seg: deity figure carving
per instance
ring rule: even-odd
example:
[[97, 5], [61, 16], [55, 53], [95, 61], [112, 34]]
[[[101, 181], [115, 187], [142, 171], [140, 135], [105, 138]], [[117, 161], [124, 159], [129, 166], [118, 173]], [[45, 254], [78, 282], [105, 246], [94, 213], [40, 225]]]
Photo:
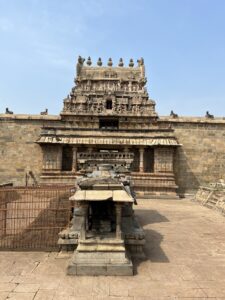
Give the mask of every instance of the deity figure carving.
[[65, 102], [64, 105], [64, 110], [66, 111], [70, 111], [71, 109], [71, 103], [67, 102]]
[[101, 101], [98, 105], [97, 113], [98, 112], [99, 113], [103, 112], [104, 106], [102, 102]]
[[144, 106], [142, 104], [139, 108], [139, 111], [142, 113], [144, 113]]
[[91, 109], [91, 100], [89, 97], [86, 102], [87, 107], [87, 111], [90, 111]]
[[132, 112], [135, 113], [139, 111], [138, 105], [133, 105], [132, 108]]
[[132, 90], [132, 82], [130, 80], [128, 86], [130, 93]]

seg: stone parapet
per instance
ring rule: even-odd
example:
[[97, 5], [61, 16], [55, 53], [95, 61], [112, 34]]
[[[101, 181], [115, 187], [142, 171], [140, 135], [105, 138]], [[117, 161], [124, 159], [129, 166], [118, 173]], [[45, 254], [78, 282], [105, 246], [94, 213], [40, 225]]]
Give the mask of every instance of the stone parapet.
[[158, 120], [158, 122], [162, 122], [177, 123], [200, 123], [211, 124], [215, 124], [219, 123], [220, 124], [224, 124], [225, 126], [225, 117], [215, 117], [211, 119], [210, 118], [202, 117], [194, 117], [184, 116], [180, 116], [176, 118], [174, 118], [170, 116], [160, 116]]
[[[215, 124], [219, 123], [220, 124], [224, 124], [225, 126], [225, 117], [215, 117], [212, 119], [201, 117], [180, 116], [176, 118], [174, 118], [170, 116], [160, 116], [158, 120], [158, 122], [180, 123], [198, 123]], [[11, 120], [43, 120], [56, 121], [61, 120], [61, 116], [59, 115], [54, 115], [24, 114], [0, 114], [0, 120], [6, 120], [4, 121]]]
[[46, 120], [50, 121], [52, 120], [54, 121], [61, 120], [61, 117], [58, 115], [42, 115], [24, 114], [0, 114], [0, 121], [20, 120], [41, 120], [39, 121]]

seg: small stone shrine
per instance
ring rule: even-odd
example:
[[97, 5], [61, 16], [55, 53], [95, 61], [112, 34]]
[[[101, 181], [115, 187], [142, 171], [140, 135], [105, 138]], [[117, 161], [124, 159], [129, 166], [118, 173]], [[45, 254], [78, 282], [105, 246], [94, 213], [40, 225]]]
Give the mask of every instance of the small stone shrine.
[[145, 241], [145, 237], [144, 232], [138, 223], [134, 216], [132, 206], [136, 201], [135, 196], [130, 185], [130, 180], [128, 176], [122, 175], [120, 169], [120, 175], [116, 172], [112, 165], [100, 165], [98, 169], [78, 179], [76, 193], [69, 199], [75, 203], [72, 222], [72, 226], [59, 234], [59, 243], [64, 250], [75, 248], [74, 253], [67, 269], [67, 274], [72, 275], [133, 275], [133, 267], [131, 257], [144, 257], [143, 248]]
[[140, 196], [166, 196], [175, 197], [177, 188], [174, 175], [174, 151], [179, 144], [171, 127], [158, 121], [158, 116], [155, 110], [155, 102], [149, 98], [146, 88], [145, 66], [143, 58], [139, 59], [136, 66], [131, 58], [127, 68], [121, 58], [117, 66], [113, 66], [112, 58], [108, 60], [107, 66], [103, 66], [101, 58], [97, 61], [97, 65], [93, 66], [90, 56], [85, 65], [85, 59], [79, 57], [77, 62], [75, 84], [70, 93], [64, 100], [64, 105], [59, 123], [49, 125], [43, 124], [43, 128], [37, 143], [41, 146], [43, 154], [43, 164], [41, 178], [41, 184], [72, 184], [82, 171], [92, 170], [100, 163], [109, 163], [119, 166], [126, 166], [130, 170], [136, 193]]

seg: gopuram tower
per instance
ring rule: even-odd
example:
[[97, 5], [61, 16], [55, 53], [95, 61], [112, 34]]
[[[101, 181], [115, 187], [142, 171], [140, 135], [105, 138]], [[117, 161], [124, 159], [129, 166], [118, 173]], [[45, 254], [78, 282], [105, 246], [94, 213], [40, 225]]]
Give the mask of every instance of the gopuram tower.
[[125, 68], [122, 57], [119, 61], [118, 66], [114, 67], [111, 57], [108, 61], [107, 66], [104, 66], [100, 57], [97, 62], [97, 66], [93, 66], [90, 56], [86, 61], [80, 56], [77, 61], [75, 84], [70, 93], [65, 99], [60, 122], [50, 126], [43, 126], [41, 135], [37, 142], [42, 147], [43, 155], [43, 166], [41, 180], [44, 184], [60, 183], [71, 184], [80, 173], [96, 169], [101, 163], [109, 163], [117, 167], [125, 167], [130, 170], [134, 187], [138, 196], [175, 196], [177, 187], [175, 181], [173, 168], [175, 148], [179, 145], [171, 128], [160, 125], [155, 108], [155, 102], [149, 98], [146, 87], [145, 67], [143, 57], [137, 61], [136, 66], [131, 58], [129, 64]]

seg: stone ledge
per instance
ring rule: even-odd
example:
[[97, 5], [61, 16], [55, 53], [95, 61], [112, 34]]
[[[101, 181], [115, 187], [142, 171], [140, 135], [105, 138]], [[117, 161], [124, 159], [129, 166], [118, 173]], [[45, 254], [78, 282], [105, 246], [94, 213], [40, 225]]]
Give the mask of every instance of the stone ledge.
[[9, 120], [61, 120], [61, 116], [59, 115], [41, 115], [23, 114], [0, 114], [0, 120], [4, 120], [8, 121]]
[[202, 117], [181, 116], [179, 116], [176, 118], [174, 118], [170, 116], [159, 116], [158, 122], [163, 122], [180, 123], [203, 123], [216, 124], [218, 123], [225, 124], [225, 117], [216, 117], [212, 119], [205, 118], [204, 116]]
[[[177, 118], [173, 118], [169, 116], [159, 116], [158, 122], [162, 122], [181, 123], [203, 123], [216, 124], [218, 123], [225, 124], [225, 117], [216, 117], [213, 119], [208, 119], [203, 116], [203, 117], [180, 116]], [[61, 116], [59, 115], [48, 115], [22, 114], [0, 114], [0, 120], [61, 120]]]

